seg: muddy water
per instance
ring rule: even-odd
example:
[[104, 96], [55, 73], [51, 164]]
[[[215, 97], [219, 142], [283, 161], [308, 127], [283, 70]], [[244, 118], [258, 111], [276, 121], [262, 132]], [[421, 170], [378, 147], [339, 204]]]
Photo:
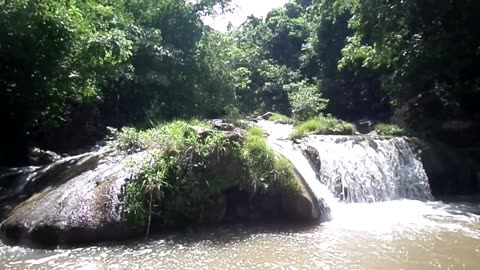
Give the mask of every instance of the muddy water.
[[343, 269], [480, 269], [480, 203], [427, 203], [416, 201], [392, 201], [369, 204], [339, 204], [334, 207], [333, 221], [321, 225], [304, 228], [284, 226], [264, 226], [258, 227], [234, 226], [215, 228], [187, 233], [161, 236], [146, 242], [141, 241], [115, 246], [107, 245], [66, 250], [43, 251], [14, 247], [0, 246], [0, 269]]

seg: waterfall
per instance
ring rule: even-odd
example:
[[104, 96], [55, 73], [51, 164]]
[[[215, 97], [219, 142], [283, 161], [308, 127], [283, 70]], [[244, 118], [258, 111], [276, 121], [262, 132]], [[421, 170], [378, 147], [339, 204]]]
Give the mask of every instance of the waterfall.
[[268, 142], [276, 151], [289, 159], [318, 199], [323, 199], [330, 207], [338, 200], [354, 203], [365, 203], [405, 199], [409, 199], [426, 201], [433, 199], [430, 189], [427, 176], [420, 158], [418, 145], [412, 139], [400, 137], [339, 136], [309, 136], [299, 141], [293, 142], [287, 138], [293, 127], [288, 125], [275, 124], [268, 121], [259, 121], [259, 125], [268, 133]]
[[394, 137], [386, 138], [373, 138], [357, 136], [310, 136], [303, 141], [304, 145], [312, 147], [317, 151], [319, 160], [317, 168], [314, 168], [321, 183], [327, 186], [330, 191], [343, 201], [364, 203], [402, 199], [427, 200], [432, 199], [427, 176], [421, 162], [416, 144], [407, 138]]

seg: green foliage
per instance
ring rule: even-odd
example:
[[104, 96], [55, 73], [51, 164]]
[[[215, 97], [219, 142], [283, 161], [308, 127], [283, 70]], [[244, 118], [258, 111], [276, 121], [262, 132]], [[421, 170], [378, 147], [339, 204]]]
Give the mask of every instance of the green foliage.
[[[229, 34], [235, 42], [236, 49], [233, 51], [231, 63], [234, 69], [235, 84], [238, 106], [242, 113], [249, 115], [272, 111], [289, 115], [291, 110], [288, 93], [283, 86], [300, 81], [300, 74], [296, 68], [298, 64], [298, 60], [295, 54], [300, 54], [303, 34], [295, 32], [296, 28], [291, 23], [286, 9], [272, 12], [265, 23], [260, 18], [251, 17], [238, 29], [234, 30]], [[295, 48], [292, 52], [291, 47]]]
[[294, 120], [289, 117], [288, 116], [277, 113], [273, 113], [269, 120], [275, 122], [273, 123], [288, 124], [293, 124]]
[[[136, 172], [127, 186], [127, 198], [128, 218], [141, 229], [145, 228], [152, 216], [164, 226], [169, 227], [177, 225], [201, 223], [205, 205], [210, 199], [214, 199], [230, 188], [235, 187], [249, 190], [267, 192], [272, 188], [280, 188], [286, 190], [298, 190], [298, 184], [295, 179], [291, 165], [277, 156], [267, 145], [262, 131], [256, 128], [249, 130], [243, 145], [226, 140], [222, 132], [210, 129], [204, 124], [200, 126], [194, 124], [199, 122], [175, 121], [150, 130], [138, 132], [137, 137], [131, 134], [135, 131], [131, 129], [124, 129], [118, 135], [118, 139], [127, 138], [127, 144], [120, 143], [119, 148], [129, 151], [128, 147], [148, 149], [146, 158], [136, 165]], [[230, 170], [226, 173], [221, 173], [225, 166], [230, 166], [235, 163], [239, 164], [234, 173]]]
[[[112, 126], [130, 125], [160, 120], [198, 116], [211, 117], [223, 114], [226, 108], [234, 103], [233, 71], [229, 63], [230, 38], [205, 27], [200, 18], [201, 14], [209, 13], [219, 6], [225, 8], [230, 1], [142, 0], [93, 0], [51, 1], [19, 0], [15, 1], [0, 1], [0, 63], [0, 119], [5, 128], [11, 131], [11, 139], [22, 145], [28, 143], [30, 134], [68, 125], [71, 111], [82, 107], [99, 107], [101, 114], [99, 121]], [[80, 125], [90, 126], [86, 119]]]
[[65, 119], [65, 111], [72, 102], [92, 102], [100, 97], [100, 89], [106, 80], [115, 76], [114, 71], [131, 55], [132, 43], [128, 38], [125, 30], [128, 20], [116, 7], [104, 5], [103, 1], [46, 1], [20, 0], [18, 1], [3, 1], [0, 5], [0, 38], [2, 42], [0, 50], [0, 100], [1, 114], [7, 124], [18, 126], [14, 121], [21, 121], [21, 131], [26, 132], [33, 128], [47, 124], [57, 124]]
[[343, 51], [342, 64], [356, 62], [382, 73], [381, 82], [384, 93], [390, 97], [393, 104], [398, 107], [405, 101], [423, 92], [432, 91], [452, 93], [452, 97], [458, 100], [463, 105], [471, 104], [469, 96], [478, 86], [478, 75], [470, 71], [479, 68], [478, 45], [480, 38], [475, 22], [480, 8], [480, 2], [471, 0], [463, 1], [430, 1], [425, 3], [412, 0], [397, 2], [368, 1], [354, 1], [350, 11], [356, 15], [349, 21], [349, 26], [353, 33]]
[[393, 124], [380, 123], [376, 125], [375, 126], [375, 130], [379, 135], [388, 136], [402, 136], [407, 134], [407, 132], [402, 128], [397, 125]]
[[328, 117], [320, 116], [321, 117], [314, 118], [296, 125], [290, 137], [294, 139], [300, 138], [305, 136], [313, 134], [326, 135], [354, 135], [356, 131], [355, 125], [332, 117]]
[[326, 107], [328, 100], [321, 98], [321, 95], [318, 91], [317, 86], [310, 84], [305, 81], [300, 81], [302, 82], [292, 83], [284, 86], [284, 88], [288, 93], [290, 105], [292, 110], [292, 114], [295, 119], [300, 121], [304, 121], [313, 117], [320, 114]]
[[255, 127], [248, 130], [244, 144], [241, 150], [241, 156], [249, 173], [249, 185], [255, 189], [267, 190], [272, 187], [277, 187], [284, 188], [288, 190], [298, 190], [299, 186], [295, 179], [291, 165], [291, 164], [282, 157], [278, 157], [272, 149], [268, 146], [262, 129]]

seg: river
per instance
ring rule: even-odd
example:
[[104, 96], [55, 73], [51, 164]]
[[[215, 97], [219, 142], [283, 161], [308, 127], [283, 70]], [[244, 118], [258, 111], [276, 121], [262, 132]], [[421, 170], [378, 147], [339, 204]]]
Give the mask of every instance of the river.
[[[480, 197], [459, 198], [442, 201], [435, 200], [431, 193], [428, 179], [419, 157], [416, 145], [407, 138], [380, 138], [312, 136], [296, 144], [286, 138], [293, 127], [264, 121], [259, 123], [269, 134], [268, 142], [276, 151], [290, 160], [314, 195], [322, 202], [331, 215], [331, 221], [305, 227], [286, 225], [230, 225], [159, 236], [121, 244], [107, 244], [81, 248], [48, 250], [35, 250], [18, 247], [10, 247], [0, 244], [0, 269], [220, 269], [311, 269], [340, 270], [403, 269], [414, 270], [437, 269], [461, 269], [480, 270]], [[308, 159], [304, 154], [307, 147], [311, 151]]]
[[366, 204], [339, 204], [334, 208], [333, 220], [317, 226], [305, 227], [294, 227], [285, 225], [263, 226], [228, 226], [160, 236], [150, 239], [118, 245], [100, 245], [91, 247], [61, 250], [35, 250], [18, 247], [0, 246], [0, 269], [259, 269], [408, 269], [412, 270], [437, 269], [480, 269], [480, 203], [456, 203], [424, 202], [409, 200], [394, 201]]

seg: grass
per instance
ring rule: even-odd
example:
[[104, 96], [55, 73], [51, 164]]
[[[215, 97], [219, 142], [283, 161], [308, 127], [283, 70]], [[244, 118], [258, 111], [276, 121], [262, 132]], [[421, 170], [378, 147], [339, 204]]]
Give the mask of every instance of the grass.
[[248, 171], [250, 181], [248, 184], [255, 189], [259, 187], [264, 190], [274, 187], [290, 190], [298, 190], [299, 187], [294, 175], [292, 166], [286, 159], [275, 154], [275, 153], [267, 144], [266, 140], [264, 139], [263, 132], [260, 128], [256, 127], [250, 129], [247, 133], [245, 142], [241, 150], [241, 158], [244, 162]]
[[350, 123], [331, 117], [320, 116], [316, 118], [305, 121], [300, 123], [295, 126], [294, 130], [290, 136], [293, 139], [301, 138], [302, 137], [313, 134], [330, 135], [352, 135], [356, 133], [356, 128], [354, 124]]
[[269, 120], [275, 122], [273, 123], [286, 124], [292, 124], [294, 123], [293, 119], [292, 119], [289, 117], [288, 116], [277, 113], [273, 113]]
[[380, 135], [385, 136], [403, 136], [407, 134], [406, 130], [405, 130], [399, 126], [394, 124], [378, 123], [375, 127], [376, 132]]
[[[148, 157], [135, 164], [135, 172], [128, 184], [126, 190], [127, 217], [138, 229], [149, 231], [149, 225], [153, 216], [162, 226], [172, 227], [182, 224], [190, 224], [201, 223], [205, 204], [211, 199], [221, 195], [227, 190], [233, 187], [255, 192], [268, 192], [276, 188], [284, 190], [300, 190], [293, 169], [288, 161], [276, 155], [273, 150], [269, 148], [264, 138], [262, 129], [252, 128], [247, 131], [243, 145], [226, 140], [222, 132], [213, 130], [210, 126], [196, 122], [175, 121], [149, 130], [143, 131], [127, 128], [117, 132], [117, 146], [120, 151], [133, 152], [143, 150], [147, 151]], [[221, 173], [222, 169], [233, 164], [240, 164], [232, 169], [228, 169]], [[198, 133], [207, 130], [207, 136]]]

